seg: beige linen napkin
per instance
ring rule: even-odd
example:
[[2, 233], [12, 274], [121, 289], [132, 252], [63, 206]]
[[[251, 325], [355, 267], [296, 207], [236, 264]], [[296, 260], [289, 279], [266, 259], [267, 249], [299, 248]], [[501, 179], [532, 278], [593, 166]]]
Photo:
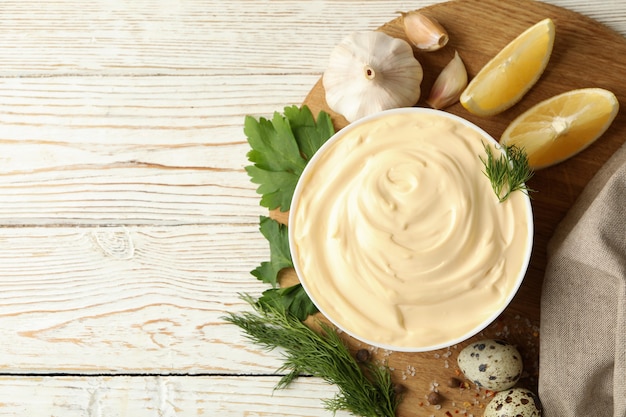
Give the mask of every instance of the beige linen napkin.
[[558, 227], [548, 247], [548, 261], [541, 299], [541, 327], [539, 395], [544, 407], [544, 417], [626, 416], [626, 145], [624, 145], [602, 168], [587, 186], [568, 214]]

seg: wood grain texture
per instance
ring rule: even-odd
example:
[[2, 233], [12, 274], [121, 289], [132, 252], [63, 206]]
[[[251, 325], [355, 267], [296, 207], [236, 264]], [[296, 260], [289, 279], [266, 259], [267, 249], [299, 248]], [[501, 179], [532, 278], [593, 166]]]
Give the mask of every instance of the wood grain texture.
[[238, 102], [262, 103], [269, 108], [279, 109], [299, 99], [285, 87], [285, 81], [298, 83], [297, 76], [286, 76], [279, 80], [266, 76], [256, 78], [264, 87], [248, 90], [243, 77], [171, 77], [106, 77], [6, 78], [0, 80], [0, 163], [2, 167], [0, 174], [0, 224], [155, 224], [252, 223], [261, 212], [255, 188], [242, 168], [248, 163], [245, 156], [249, 148], [243, 134], [243, 120], [247, 112], [265, 110], [260, 106], [240, 107]]
[[0, 275], [3, 281], [0, 296], [0, 320], [2, 327], [0, 372], [127, 373], [270, 373], [279, 366], [274, 357], [249, 347], [237, 329], [221, 320], [225, 314], [247, 308], [239, 293], [258, 293], [267, 288], [248, 273], [269, 256], [266, 243], [256, 226], [196, 225], [164, 228], [152, 227], [40, 228], [0, 228]]
[[[101, 0], [87, 3], [81, 0], [66, 0], [44, 3], [33, 0], [4, 1], [0, 7], [0, 23], [4, 35], [0, 55], [0, 74], [11, 76], [50, 74], [109, 75], [113, 74], [132, 75], [194, 74], [213, 75], [252, 74], [319, 73], [326, 61], [330, 49], [347, 31], [372, 29], [392, 18], [401, 2], [367, 1], [365, 5], [350, 1], [259, 1], [243, 0], [224, 2], [213, 0], [164, 1], [156, 0], [136, 0], [131, 3]], [[305, 55], [307, 59], [293, 59]], [[308, 47], [303, 50], [303, 39]]]
[[[295, 416], [310, 417], [328, 415], [321, 408], [321, 400], [335, 395], [336, 389], [317, 379], [305, 378], [295, 382], [290, 389], [273, 391], [278, 378], [270, 376], [239, 376], [233, 377], [216, 375], [189, 377], [168, 376], [68, 377], [0, 377], [0, 416], [58, 417], [151, 417], [212, 416], [229, 417], [291, 417]], [[336, 417], [348, 417], [348, 413], [338, 412]]]
[[[272, 391], [280, 376], [270, 376], [280, 364], [280, 353], [265, 353], [247, 342], [238, 330], [219, 319], [224, 313], [247, 308], [237, 295], [242, 292], [258, 294], [266, 287], [248, 273], [269, 255], [267, 244], [258, 231], [258, 216], [266, 213], [243, 169], [248, 148], [242, 131], [244, 115], [267, 116], [289, 104], [301, 104], [325, 68], [329, 53], [339, 40], [352, 31], [374, 29], [398, 16], [395, 12], [438, 4], [442, 1], [355, 0], [232, 0], [41, 1], [9, 0], [0, 2], [0, 346], [0, 416], [327, 416], [320, 399], [331, 396], [335, 389], [314, 378], [302, 378], [287, 391]], [[450, 399], [440, 411], [422, 404], [426, 392], [453, 372], [453, 352], [441, 351], [426, 357], [400, 358], [388, 352], [376, 352], [376, 356], [395, 365], [394, 377], [413, 388], [400, 416], [439, 416], [470, 399], [475, 410], [486, 400], [476, 392], [448, 393]], [[582, 12], [626, 34], [626, 6], [620, 2], [585, 2], [581, 0], [550, 0], [554, 4]], [[490, 331], [518, 340], [531, 358], [539, 329], [523, 315], [513, 314]], [[563, 213], [578, 190], [555, 185], [545, 191], [559, 198], [556, 209]], [[604, 152], [597, 160], [573, 163], [574, 184], [587, 181], [576, 170], [596, 169], [605, 157]], [[619, 76], [593, 67], [604, 81]], [[521, 26], [525, 19], [513, 16], [513, 27]], [[564, 174], [558, 167], [545, 176]], [[511, 1], [495, 5], [510, 10]], [[538, 209], [552, 208], [538, 199]], [[585, 31], [590, 38], [605, 32]], [[480, 50], [485, 58], [492, 49]]]

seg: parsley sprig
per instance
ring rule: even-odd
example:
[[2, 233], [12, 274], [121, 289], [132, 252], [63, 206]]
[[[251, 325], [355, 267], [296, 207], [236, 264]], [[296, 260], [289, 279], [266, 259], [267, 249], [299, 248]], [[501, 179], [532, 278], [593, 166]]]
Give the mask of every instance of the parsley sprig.
[[284, 109], [284, 114], [275, 112], [271, 120], [263, 118], [256, 119], [250, 115], [245, 118], [244, 130], [251, 148], [247, 156], [252, 165], [245, 167], [252, 182], [259, 185], [257, 192], [262, 195], [260, 204], [270, 210], [277, 209], [288, 212], [297, 182], [308, 161], [314, 154], [334, 133], [334, 128], [329, 114], [323, 111], [319, 113], [316, 122], [308, 106], [291, 106]]
[[278, 277], [281, 270], [293, 267], [292, 259], [289, 248], [287, 228], [288, 227], [266, 216], [261, 216], [260, 225], [260, 231], [270, 244], [270, 261], [262, 262], [262, 264], [250, 273], [261, 281], [270, 284], [272, 288], [265, 290], [259, 302], [277, 307], [283, 308], [301, 320], [305, 320], [310, 315], [318, 311], [304, 290], [301, 284], [280, 288], [278, 284]]
[[[249, 116], [245, 118], [244, 130], [251, 148], [247, 155], [252, 165], [245, 167], [252, 182], [258, 184], [257, 193], [262, 195], [260, 204], [271, 210], [288, 211], [298, 179], [310, 159], [315, 153], [335, 132], [329, 113], [321, 111], [316, 120], [308, 107], [305, 105], [301, 107], [293, 106], [285, 107], [283, 114], [275, 112], [271, 120]], [[258, 279], [273, 286], [264, 292], [259, 302], [283, 308], [301, 320], [316, 312], [316, 308], [300, 284], [280, 289], [278, 282], [278, 275], [282, 269], [293, 267], [288, 241], [287, 227], [268, 217], [260, 216], [260, 231], [270, 244], [270, 261], [264, 262], [251, 273]]]
[[484, 173], [490, 181], [492, 188], [501, 203], [506, 201], [511, 193], [519, 190], [528, 194], [533, 190], [527, 187], [526, 183], [534, 174], [533, 170], [530, 168], [526, 152], [522, 149], [514, 145], [506, 146], [502, 145], [502, 152], [498, 157], [494, 156], [492, 148], [489, 144], [483, 144], [487, 155], [486, 159], [481, 156], [480, 158], [485, 167]]

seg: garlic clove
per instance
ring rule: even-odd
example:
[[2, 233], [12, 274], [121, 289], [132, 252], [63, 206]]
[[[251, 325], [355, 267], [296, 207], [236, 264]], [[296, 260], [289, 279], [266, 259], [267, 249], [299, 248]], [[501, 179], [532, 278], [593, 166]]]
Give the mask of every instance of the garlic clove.
[[458, 101], [462, 92], [468, 84], [468, 75], [464, 64], [457, 51], [455, 51], [455, 56], [444, 68], [436, 79], [430, 92], [429, 98], [425, 101], [434, 109], [442, 109], [451, 105]]
[[401, 12], [403, 18], [403, 22], [405, 33], [410, 42], [418, 49], [426, 51], [434, 51], [440, 49], [446, 45], [449, 39], [448, 33], [442, 25], [436, 20], [417, 11], [410, 12]]

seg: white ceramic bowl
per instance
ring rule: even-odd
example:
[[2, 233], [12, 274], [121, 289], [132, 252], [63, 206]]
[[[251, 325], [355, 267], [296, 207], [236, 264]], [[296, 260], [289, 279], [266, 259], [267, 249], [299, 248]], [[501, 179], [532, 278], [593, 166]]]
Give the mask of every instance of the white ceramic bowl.
[[454, 345], [475, 335], [495, 320], [511, 301], [521, 285], [529, 263], [533, 239], [532, 211], [529, 197], [522, 192], [514, 192], [508, 202], [498, 203], [480, 160], [486, 142], [498, 147], [496, 141], [483, 130], [466, 120], [446, 112], [423, 108], [403, 108], [386, 111], [358, 120], [338, 132], [323, 145], [309, 162], [295, 189], [289, 217], [289, 242], [295, 270], [305, 290], [322, 314], [340, 329], [362, 342], [388, 350], [413, 352], [434, 350]]

